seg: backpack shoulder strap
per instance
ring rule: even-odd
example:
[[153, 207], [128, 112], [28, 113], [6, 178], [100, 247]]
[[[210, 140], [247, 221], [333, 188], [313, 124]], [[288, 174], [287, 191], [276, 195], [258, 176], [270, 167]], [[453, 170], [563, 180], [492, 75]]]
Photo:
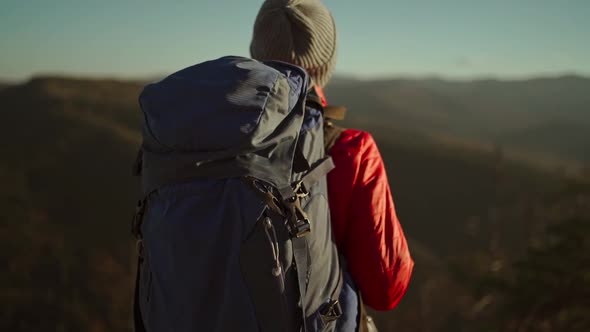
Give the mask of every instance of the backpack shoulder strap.
[[335, 144], [341, 135], [341, 134], [347, 129], [336, 125], [332, 122], [326, 118], [326, 122], [324, 124], [324, 147], [327, 154]]
[[324, 107], [324, 116], [329, 119], [336, 120], [343, 120], [345, 117], [347, 112], [347, 108], [343, 106], [335, 106], [329, 105]]
[[347, 129], [336, 125], [331, 121], [336, 120], [344, 120], [347, 110], [345, 106], [323, 106], [322, 101], [313, 88], [308, 91], [306, 98], [306, 103], [312, 107], [316, 107], [322, 110], [325, 119], [324, 126], [324, 144], [326, 155], [336, 142], [342, 133]]

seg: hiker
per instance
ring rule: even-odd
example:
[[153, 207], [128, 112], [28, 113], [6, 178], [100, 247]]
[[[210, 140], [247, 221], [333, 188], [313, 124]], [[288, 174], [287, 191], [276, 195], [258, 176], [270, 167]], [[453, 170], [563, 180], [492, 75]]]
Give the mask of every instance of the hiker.
[[[374, 140], [368, 133], [352, 129], [345, 130], [332, 124], [334, 118], [342, 118], [342, 112], [331, 114], [327, 111], [339, 110], [327, 108], [325, 116], [331, 118], [325, 139], [329, 141], [329, 154], [333, 159], [336, 167], [328, 175], [329, 203], [333, 230], [338, 250], [345, 257], [346, 267], [354, 282], [346, 283], [340, 300], [345, 312], [340, 319], [341, 331], [354, 331], [358, 309], [352, 302], [356, 301], [357, 287], [363, 303], [376, 310], [391, 310], [397, 305], [407, 289], [413, 268], [413, 264], [401, 226], [397, 218], [383, 161]], [[263, 4], [255, 21], [250, 49], [251, 56], [258, 60], [280, 60], [303, 67], [312, 77], [316, 93], [321, 98], [323, 106], [328, 106], [322, 89], [329, 81], [335, 67], [337, 42], [335, 23], [329, 10], [318, 0], [267, 0]]]
[[[357, 331], [366, 325], [357, 321], [363, 312], [359, 294], [366, 297], [367, 304], [378, 309], [389, 309], [398, 301], [407, 285], [411, 264], [402, 232], [396, 220], [380, 157], [368, 135], [354, 131], [337, 132], [325, 117], [318, 72], [278, 59], [262, 61], [232, 55], [183, 68], [158, 82], [146, 85], [138, 100], [144, 116], [142, 144], [133, 171], [141, 178], [142, 192], [131, 229], [137, 240], [138, 258], [134, 302], [134, 326], [136, 332], [252, 331], [273, 332]], [[350, 192], [346, 203], [356, 209], [339, 221], [337, 211], [333, 222], [338, 230], [333, 232], [329, 204], [343, 204], [342, 198], [328, 201], [329, 191]], [[328, 175], [335, 170], [335, 161], [340, 171], [337, 181], [347, 181], [328, 189]], [[360, 233], [356, 239], [341, 236], [343, 226]], [[333, 137], [337, 142], [330, 150], [334, 158], [325, 153]], [[376, 287], [366, 287], [369, 278]], [[253, 42], [253, 56], [258, 46]], [[347, 153], [358, 153], [351, 159]], [[344, 148], [342, 155], [334, 152]]]

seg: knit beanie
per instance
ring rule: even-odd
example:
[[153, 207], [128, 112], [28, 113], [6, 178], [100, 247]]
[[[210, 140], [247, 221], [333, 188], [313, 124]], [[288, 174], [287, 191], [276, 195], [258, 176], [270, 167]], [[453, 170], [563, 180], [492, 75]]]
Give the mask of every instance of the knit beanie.
[[333, 17], [327, 8], [318, 0], [266, 0], [261, 7], [254, 24], [253, 35], [250, 47], [250, 51], [252, 58], [262, 61], [267, 60], [279, 60], [303, 67], [313, 79], [315, 84], [321, 87], [325, 86], [329, 80], [335, 67], [336, 57], [336, 32]]

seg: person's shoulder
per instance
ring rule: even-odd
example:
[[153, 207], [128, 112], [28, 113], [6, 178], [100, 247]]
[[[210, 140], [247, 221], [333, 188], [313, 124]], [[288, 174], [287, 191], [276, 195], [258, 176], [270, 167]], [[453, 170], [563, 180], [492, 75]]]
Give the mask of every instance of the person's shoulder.
[[338, 141], [341, 143], [345, 143], [348, 145], [362, 145], [368, 141], [373, 141], [371, 134], [365, 131], [360, 130], [356, 129], [345, 129], [342, 133]]
[[340, 137], [336, 143], [334, 147], [345, 150], [358, 153], [370, 149], [376, 148], [376, 144], [374, 139], [371, 134], [365, 131], [360, 130], [356, 129], [347, 129], [342, 132]]

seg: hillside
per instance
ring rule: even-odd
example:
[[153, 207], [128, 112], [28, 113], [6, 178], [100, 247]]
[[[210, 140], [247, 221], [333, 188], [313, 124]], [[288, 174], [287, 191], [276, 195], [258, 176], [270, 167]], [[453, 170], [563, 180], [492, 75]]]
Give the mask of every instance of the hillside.
[[565, 76], [554, 78], [544, 78], [516, 81], [483, 80], [475, 81], [448, 81], [436, 79], [426, 80], [403, 80], [359, 81], [347, 79], [337, 79], [326, 89], [332, 103], [348, 105], [354, 110], [350, 115], [352, 122], [362, 122], [369, 126], [378, 127], [380, 123], [387, 122], [387, 127], [404, 128], [436, 138], [453, 138], [458, 141], [470, 141], [489, 146], [498, 146], [521, 155], [528, 155], [537, 160], [560, 160], [571, 165], [579, 165], [590, 161], [590, 79], [576, 76]]
[[0, 90], [2, 90], [10, 86], [11, 84], [1, 81], [0, 82]]
[[0, 128], [3, 143], [0, 149], [0, 175], [2, 186], [0, 193], [1, 260], [0, 275], [2, 279], [0, 331], [45, 331], [51, 326], [64, 331], [124, 331], [128, 325], [130, 293], [130, 250], [129, 222], [135, 200], [137, 183], [129, 174], [139, 140], [139, 135], [122, 124], [139, 121], [136, 107], [126, 104], [126, 99], [136, 99], [139, 87], [129, 83], [101, 82], [79, 82], [67, 80], [35, 80], [23, 86], [9, 88], [0, 92], [0, 112], [3, 118]]
[[[0, 330], [13, 331], [45, 330], [48, 326], [64, 331], [128, 331], [133, 267], [133, 243], [128, 229], [138, 187], [137, 181], [131, 177], [131, 165], [140, 141], [138, 130], [142, 121], [136, 101], [142, 85], [136, 82], [78, 80], [62, 78], [37, 78], [25, 84], [0, 90], [0, 134], [3, 141], [0, 150], [0, 238], [0, 277], [3, 285], [0, 289]], [[486, 295], [475, 292], [465, 278], [479, 278], [500, 262], [505, 266], [525, 252], [528, 242], [535, 239], [538, 233], [562, 216], [554, 211], [576, 211], [579, 207], [563, 196], [575, 183], [554, 172], [549, 172], [512, 160], [501, 150], [490, 151], [454, 132], [427, 133], [432, 128], [439, 130], [456, 126], [452, 119], [461, 118], [456, 113], [470, 113], [470, 109], [455, 102], [445, 104], [449, 115], [440, 116], [438, 108], [447, 98], [429, 100], [417, 97], [422, 103], [412, 115], [410, 99], [395, 98], [370, 104], [379, 106], [368, 109], [361, 98], [376, 88], [367, 86], [353, 90], [348, 82], [338, 82], [327, 92], [335, 101], [346, 103], [351, 109], [346, 125], [373, 130], [386, 164], [400, 219], [408, 236], [416, 267], [411, 287], [399, 308], [390, 313], [376, 315], [382, 331], [459, 331], [454, 327], [470, 324], [485, 316], [475, 309]], [[388, 108], [392, 101], [408, 105]], [[412, 95], [393, 89], [391, 95]], [[453, 136], [448, 140], [437, 140], [442, 134]], [[452, 89], [464, 91], [466, 87], [458, 86]], [[584, 186], [581, 195], [590, 193]]]

